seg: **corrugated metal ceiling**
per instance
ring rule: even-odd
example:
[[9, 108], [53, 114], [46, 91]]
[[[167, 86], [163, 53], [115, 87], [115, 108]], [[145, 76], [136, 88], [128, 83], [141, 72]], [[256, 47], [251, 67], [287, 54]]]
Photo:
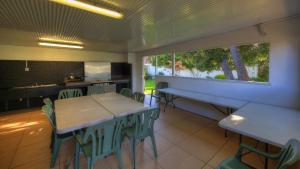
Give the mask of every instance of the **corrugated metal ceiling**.
[[6, 44], [36, 46], [36, 42], [38, 38], [46, 35], [55, 36], [67, 40], [80, 40], [84, 42], [87, 50], [96, 50], [120, 52], [135, 51], [144, 50], [197, 37], [206, 36], [212, 34], [236, 29], [262, 22], [272, 19], [285, 17], [297, 14], [300, 10], [300, 4], [298, 0], [254, 0], [250, 1], [232, 0], [89, 0], [90, 3], [94, 3], [124, 13], [125, 18], [121, 20], [117, 20], [78, 9], [50, 2], [47, 0], [0, 0], [0, 38], [0, 44]]

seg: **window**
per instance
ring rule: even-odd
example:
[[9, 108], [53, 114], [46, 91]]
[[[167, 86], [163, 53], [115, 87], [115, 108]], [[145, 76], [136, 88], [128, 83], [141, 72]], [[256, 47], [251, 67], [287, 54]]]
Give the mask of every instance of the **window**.
[[153, 76], [157, 75], [162, 76], [172, 76], [172, 55], [170, 54], [160, 54], [162, 55], [151, 56], [147, 56], [144, 61], [144, 68], [145, 76]]
[[235, 47], [224, 48], [202, 49], [193, 51], [181, 52], [177, 52], [173, 54], [163, 54], [154, 56], [150, 56], [146, 59], [148, 64], [145, 72], [152, 76], [156, 75], [165, 76], [172, 76], [173, 65], [175, 69], [174, 75], [180, 77], [204, 78], [207, 79], [216, 79], [239, 80], [244, 81], [269, 82], [269, 43], [261, 43], [257, 44], [243, 45]]
[[172, 76], [172, 55], [170, 54], [160, 54], [162, 55], [157, 55], [156, 58], [156, 75], [165, 76]]
[[237, 80], [248, 81], [269, 82], [269, 43], [263, 43], [259, 44], [244, 45], [236, 47], [226, 48], [218, 48], [177, 53], [175, 55], [175, 75], [181, 77], [205, 78], [208, 79], [220, 79]]

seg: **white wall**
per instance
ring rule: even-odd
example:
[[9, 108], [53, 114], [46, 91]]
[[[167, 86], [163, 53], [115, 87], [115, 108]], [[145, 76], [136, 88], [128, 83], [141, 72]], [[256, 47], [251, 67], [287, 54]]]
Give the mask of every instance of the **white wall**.
[[[265, 35], [260, 34], [254, 26], [236, 31], [195, 40], [163, 47], [138, 53], [137, 55], [141, 57], [162, 53], [191, 50], [202, 48], [225, 47], [232, 45], [238, 45], [250, 43], [265, 42], [270, 42], [270, 84], [264, 84], [250, 83], [231, 81], [195, 79], [190, 78], [168, 77], [157, 77], [157, 81], [168, 81], [171, 87], [208, 93], [235, 98], [248, 101], [262, 103], [291, 107], [300, 107], [300, 92], [299, 88], [300, 84], [300, 17], [286, 19], [262, 24], [262, 30], [267, 34]], [[190, 110], [190, 111], [203, 114], [200, 103], [193, 103], [190, 101], [182, 100], [178, 102], [178, 106]]]
[[142, 92], [143, 90], [143, 58], [141, 57], [137, 57], [135, 53], [128, 53], [128, 63], [132, 64], [132, 88], [133, 92], [138, 91], [138, 92]]
[[5, 45], [0, 45], [0, 60], [29, 60], [52, 61], [92, 61], [115, 62], [127, 62], [127, 54], [114, 53], [106, 52], [91, 51], [72, 49], [59, 49], [55, 48], [33, 47], [15, 46]]

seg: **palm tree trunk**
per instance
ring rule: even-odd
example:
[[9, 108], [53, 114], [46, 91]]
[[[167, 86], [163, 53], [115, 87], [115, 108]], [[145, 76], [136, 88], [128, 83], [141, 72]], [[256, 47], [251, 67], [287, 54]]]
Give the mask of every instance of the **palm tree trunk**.
[[244, 64], [242, 60], [241, 59], [240, 54], [238, 52], [237, 47], [233, 46], [231, 48], [230, 46], [230, 51], [235, 65], [237, 70], [238, 79], [240, 80], [249, 81], [249, 78], [248, 73]]

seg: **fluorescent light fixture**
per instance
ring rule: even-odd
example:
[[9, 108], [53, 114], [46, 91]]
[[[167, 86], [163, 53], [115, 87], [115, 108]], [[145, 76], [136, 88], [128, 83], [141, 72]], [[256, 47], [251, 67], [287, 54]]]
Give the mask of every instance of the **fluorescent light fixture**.
[[72, 7], [88, 11], [94, 13], [98, 14], [103, 15], [117, 19], [121, 19], [123, 18], [123, 14], [119, 13], [119, 12], [108, 9], [103, 8], [91, 5], [87, 3], [82, 2], [75, 0], [49, 0], [49, 1], [58, 3]]
[[54, 42], [62, 43], [75, 44], [82, 45], [83, 43], [79, 41], [71, 41], [59, 39], [54, 38], [42, 37], [38, 39], [41, 41]]
[[38, 44], [42, 46], [56, 47], [65, 48], [70, 48], [79, 49], [83, 49], [83, 46], [75, 45], [61, 44], [57, 43], [43, 42], [39, 42]]

